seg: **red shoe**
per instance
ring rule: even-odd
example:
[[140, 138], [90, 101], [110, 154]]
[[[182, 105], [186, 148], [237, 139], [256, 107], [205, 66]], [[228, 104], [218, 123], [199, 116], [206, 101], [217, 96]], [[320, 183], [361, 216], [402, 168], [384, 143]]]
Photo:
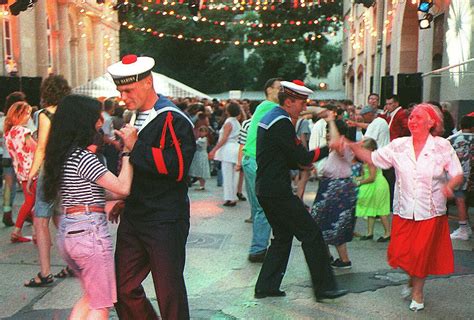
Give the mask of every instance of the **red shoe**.
[[31, 239], [24, 237], [15, 233], [12, 233], [11, 236], [11, 242], [14, 243], [21, 243], [30, 242], [31, 240]]

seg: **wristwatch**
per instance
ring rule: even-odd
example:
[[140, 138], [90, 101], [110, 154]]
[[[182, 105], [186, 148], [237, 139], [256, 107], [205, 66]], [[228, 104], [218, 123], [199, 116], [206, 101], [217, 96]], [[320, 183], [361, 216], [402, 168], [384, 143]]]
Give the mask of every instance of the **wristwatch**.
[[131, 153], [132, 152], [122, 152], [121, 155], [121, 157], [130, 157]]

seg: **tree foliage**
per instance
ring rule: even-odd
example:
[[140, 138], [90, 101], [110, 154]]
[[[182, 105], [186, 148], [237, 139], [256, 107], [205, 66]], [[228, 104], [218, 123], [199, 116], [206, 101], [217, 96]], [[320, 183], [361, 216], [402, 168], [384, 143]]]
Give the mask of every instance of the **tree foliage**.
[[[151, 5], [148, 11], [144, 11], [130, 0], [127, 12], [121, 12], [120, 19], [135, 27], [131, 29], [122, 26], [120, 37], [121, 55], [132, 53], [154, 57], [157, 62], [155, 67], [157, 72], [167, 75], [201, 91], [213, 93], [236, 89], [243, 90], [260, 90], [267, 79], [273, 77], [282, 77], [286, 79], [304, 79], [307, 75], [318, 76], [326, 76], [332, 66], [341, 62], [340, 44], [328, 44], [327, 34], [335, 32], [339, 29], [338, 23], [328, 18], [335, 16], [339, 18], [342, 10], [340, 2], [329, 3], [307, 9], [292, 9], [287, 2], [276, 5], [276, 10], [258, 11], [250, 10], [237, 14], [230, 10], [201, 10], [201, 15], [213, 21], [226, 21], [228, 25], [222, 26], [207, 22], [196, 22], [191, 19], [186, 5], [177, 6]], [[177, 34], [186, 38], [219, 39], [226, 41], [240, 41], [241, 45], [190, 41], [176, 39]], [[280, 28], [254, 27], [261, 23], [267, 25], [279, 22], [283, 24]], [[313, 21], [318, 19], [318, 23], [296, 25], [296, 21]], [[261, 44], [260, 39], [267, 41], [278, 41], [277, 45]], [[173, 14], [162, 15], [160, 12], [173, 10]], [[302, 55], [306, 57], [307, 65], [300, 60]], [[181, 17], [186, 16], [187, 20], [177, 19], [177, 15]], [[244, 24], [230, 22], [244, 20]], [[259, 46], [252, 45], [258, 40]], [[148, 28], [156, 32], [146, 32]], [[140, 27], [143, 31], [136, 32]], [[306, 41], [312, 38], [316, 41]], [[254, 24], [247, 26], [247, 22]], [[164, 36], [158, 37], [161, 32]]]

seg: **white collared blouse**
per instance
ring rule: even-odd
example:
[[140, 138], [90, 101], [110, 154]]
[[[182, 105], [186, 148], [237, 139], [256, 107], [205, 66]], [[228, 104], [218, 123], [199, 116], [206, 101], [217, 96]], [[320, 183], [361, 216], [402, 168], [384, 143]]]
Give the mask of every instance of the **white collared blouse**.
[[373, 152], [371, 157], [374, 165], [383, 169], [394, 168], [396, 175], [393, 209], [393, 213], [405, 219], [418, 220], [425, 220], [446, 214], [446, 198], [441, 191], [449, 178], [462, 174], [462, 168], [454, 150], [446, 139], [429, 135], [424, 147], [416, 160], [412, 137], [402, 137], [394, 140], [386, 146]]

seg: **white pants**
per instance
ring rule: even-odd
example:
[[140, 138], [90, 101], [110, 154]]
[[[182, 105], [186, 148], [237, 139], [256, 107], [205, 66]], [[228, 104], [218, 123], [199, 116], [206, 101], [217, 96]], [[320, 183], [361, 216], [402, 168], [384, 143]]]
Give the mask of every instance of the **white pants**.
[[235, 171], [235, 163], [223, 161], [221, 163], [221, 167], [223, 179], [223, 183], [224, 201], [237, 201], [238, 199], [236, 195], [237, 193], [237, 188], [239, 177], [239, 172]]

